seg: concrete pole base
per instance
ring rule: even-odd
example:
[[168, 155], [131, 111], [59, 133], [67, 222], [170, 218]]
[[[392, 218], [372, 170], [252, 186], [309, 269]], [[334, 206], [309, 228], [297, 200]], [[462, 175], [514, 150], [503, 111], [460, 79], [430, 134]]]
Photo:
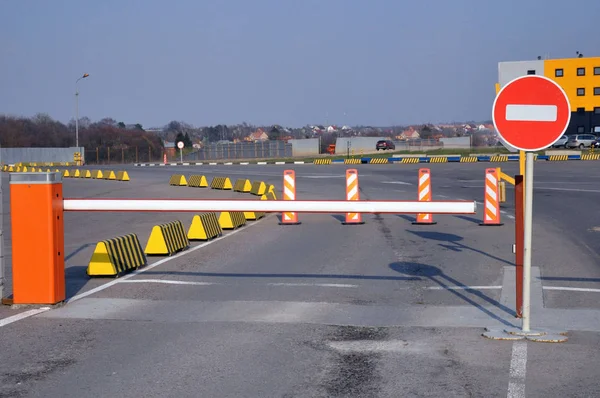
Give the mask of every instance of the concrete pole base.
[[485, 331], [482, 335], [483, 337], [494, 340], [508, 340], [512, 341], [523, 340], [527, 340], [535, 342], [558, 343], [566, 342], [568, 339], [566, 331], [558, 331], [546, 329], [536, 329], [525, 332], [517, 328], [498, 329], [490, 328], [485, 328]]

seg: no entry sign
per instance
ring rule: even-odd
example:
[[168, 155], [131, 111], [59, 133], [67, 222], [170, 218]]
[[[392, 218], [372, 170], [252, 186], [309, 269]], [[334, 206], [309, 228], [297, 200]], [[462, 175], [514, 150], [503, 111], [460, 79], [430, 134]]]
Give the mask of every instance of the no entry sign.
[[514, 79], [501, 89], [496, 97], [493, 107], [493, 123], [499, 135], [510, 145], [520, 150], [527, 151], [535, 151], [549, 147], [557, 141], [564, 133], [569, 125], [571, 114], [570, 104], [567, 96], [562, 88], [552, 80], [542, 76], [528, 75]]

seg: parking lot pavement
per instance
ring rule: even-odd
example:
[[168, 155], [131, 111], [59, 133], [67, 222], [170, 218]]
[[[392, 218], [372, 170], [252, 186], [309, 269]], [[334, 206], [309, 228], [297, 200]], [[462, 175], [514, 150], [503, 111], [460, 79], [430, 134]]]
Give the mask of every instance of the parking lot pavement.
[[[593, 279], [596, 262], [592, 252], [580, 251], [574, 241], [585, 234], [568, 218], [555, 217], [556, 206], [572, 191], [556, 191], [535, 203], [533, 324], [566, 328], [570, 341], [559, 345], [488, 340], [481, 336], [484, 326], [519, 326], [511, 299], [514, 295], [511, 246], [515, 239], [511, 197], [502, 205], [504, 226], [480, 227], [481, 211], [471, 216], [435, 216], [436, 225], [413, 226], [411, 215], [364, 215], [365, 225], [343, 226], [339, 215], [299, 214], [301, 226], [279, 226], [276, 213], [223, 238], [174, 257], [163, 259], [159, 266], [150, 266], [139, 274], [111, 280], [81, 277], [93, 247], [84, 247], [67, 262], [75, 301], [3, 327], [0, 348], [6, 359], [0, 366], [0, 394], [38, 396], [79, 396], [82, 391], [101, 396], [480, 396], [597, 396], [595, 380], [600, 320], [590, 292], [561, 298], [565, 291], [542, 291], [542, 286], [579, 281], [555, 281], [546, 277], [570, 275]], [[238, 193], [168, 186], [169, 175], [178, 172], [258, 179], [281, 186], [281, 171], [291, 165], [262, 167], [228, 166], [201, 169], [180, 167], [131, 170], [133, 184], [127, 187], [121, 183], [75, 185], [93, 181], [72, 181], [67, 195], [193, 197], [198, 194], [237, 198]], [[185, 222], [187, 214], [130, 214], [124, 218], [98, 212], [96, 219], [85, 213], [71, 213], [66, 221], [72, 251], [109, 234], [133, 229], [149, 235], [151, 224], [175, 216]], [[366, 165], [358, 167], [362, 199], [416, 199], [416, 167]], [[483, 168], [466, 165], [432, 165], [433, 198], [483, 200]], [[343, 199], [345, 167], [297, 165], [297, 187], [305, 199]], [[557, 170], [540, 166], [540, 181], [551, 181]], [[564, 175], [575, 173], [578, 166], [565, 165]], [[569, 228], [577, 232], [567, 237], [562, 231]]]

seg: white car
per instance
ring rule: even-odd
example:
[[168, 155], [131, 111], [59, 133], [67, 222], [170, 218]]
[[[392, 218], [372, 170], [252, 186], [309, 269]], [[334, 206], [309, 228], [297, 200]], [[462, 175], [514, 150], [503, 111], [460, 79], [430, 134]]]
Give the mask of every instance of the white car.
[[558, 148], [562, 147], [566, 148], [566, 144], [568, 140], [568, 136], [566, 135], [564, 135], [556, 141], [552, 146], [554, 148]]

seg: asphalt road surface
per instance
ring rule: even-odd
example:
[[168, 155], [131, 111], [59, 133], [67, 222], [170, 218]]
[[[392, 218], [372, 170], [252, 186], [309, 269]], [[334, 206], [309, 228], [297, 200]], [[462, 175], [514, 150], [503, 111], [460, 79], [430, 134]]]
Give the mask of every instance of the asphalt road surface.
[[[434, 215], [435, 225], [411, 225], [415, 215], [363, 215], [364, 225], [342, 226], [341, 215], [298, 214], [302, 225], [280, 227], [276, 213], [208, 243], [193, 243], [190, 249], [177, 256], [152, 258], [143, 271], [120, 278], [87, 278], [85, 271], [96, 242], [127, 233], [137, 233], [144, 246], [153, 224], [178, 219], [188, 228], [192, 213], [67, 213], [64, 220], [68, 303], [10, 323], [11, 316], [26, 316], [31, 308], [0, 307], [0, 397], [77, 397], [81, 396], [116, 397], [279, 397], [546, 396], [600, 396], [597, 380], [600, 342], [600, 212], [596, 211], [600, 190], [600, 171], [594, 162], [535, 163], [532, 307], [532, 327], [568, 332], [569, 341], [559, 344], [489, 340], [481, 336], [485, 327], [501, 328], [522, 325], [514, 315], [514, 225], [513, 190], [508, 186], [506, 203], [502, 203], [502, 226], [481, 226], [485, 164], [431, 164], [433, 198], [478, 200], [478, 213], [471, 216]], [[168, 186], [169, 175], [178, 173], [262, 180], [275, 185], [280, 196], [283, 169], [296, 169], [297, 199], [345, 199], [344, 165], [287, 165], [249, 166], [127, 167], [132, 181], [64, 180], [65, 197], [258, 198], [230, 191]], [[418, 165], [357, 165], [362, 199], [416, 199]], [[7, 270], [10, 278], [10, 238], [7, 177], [4, 173], [4, 224]], [[498, 164], [509, 176], [517, 172], [515, 163]]]

